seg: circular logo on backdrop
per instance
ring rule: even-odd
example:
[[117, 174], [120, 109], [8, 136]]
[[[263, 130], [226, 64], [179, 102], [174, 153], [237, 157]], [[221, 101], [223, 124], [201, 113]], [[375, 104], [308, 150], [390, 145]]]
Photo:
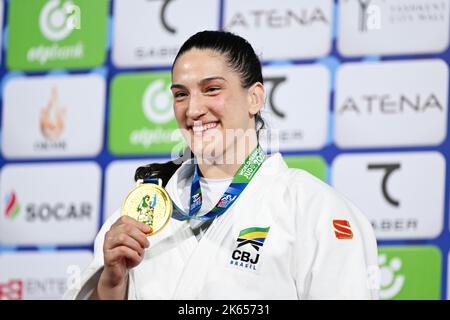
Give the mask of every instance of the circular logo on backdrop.
[[402, 288], [404, 284], [405, 278], [400, 272], [402, 265], [402, 260], [398, 257], [394, 257], [388, 260], [386, 255], [383, 254], [378, 256], [380, 270], [381, 272], [381, 286], [379, 294], [381, 299], [390, 299], [394, 297], [399, 293]]
[[39, 21], [40, 27], [42, 33], [46, 38], [50, 40], [57, 41], [61, 40], [65, 38], [71, 33], [74, 28], [76, 24], [75, 18], [72, 14], [74, 11], [76, 6], [70, 1], [66, 1], [65, 0], [63, 4], [60, 0], [51, 0], [42, 8]]
[[172, 105], [172, 97], [170, 93], [168, 85], [166, 87], [163, 80], [156, 80], [149, 85], [145, 91], [143, 97], [142, 106], [143, 104], [143, 111], [145, 115], [151, 122], [160, 123], [165, 123], [173, 119], [174, 115]]

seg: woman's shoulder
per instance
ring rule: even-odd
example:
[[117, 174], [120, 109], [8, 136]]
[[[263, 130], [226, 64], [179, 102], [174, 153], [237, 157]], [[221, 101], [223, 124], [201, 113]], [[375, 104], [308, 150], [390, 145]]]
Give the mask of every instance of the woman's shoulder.
[[372, 246], [375, 242], [375, 237], [372, 227], [368, 218], [364, 213], [354, 202], [332, 186], [304, 170], [289, 168], [286, 173], [289, 177], [290, 181], [290, 185], [294, 193], [296, 212], [300, 224], [307, 228], [312, 228], [312, 229], [317, 238], [324, 234], [326, 238], [334, 240], [344, 239], [345, 237], [357, 239], [363, 239]]
[[261, 184], [269, 184], [271, 187], [269, 192], [281, 192], [286, 199], [298, 198], [305, 202], [313, 199], [334, 199], [337, 201], [348, 201], [344, 196], [328, 183], [323, 181], [304, 169], [296, 168], [290, 168], [280, 153], [278, 153], [269, 157], [265, 165], [261, 175]]
[[341, 197], [342, 195], [332, 186], [326, 182], [320, 179], [308, 171], [303, 169], [297, 168], [290, 168], [286, 167], [286, 169], [281, 171], [277, 174], [279, 180], [287, 187], [298, 193], [304, 194], [319, 195], [333, 197]]
[[284, 172], [286, 188], [290, 189], [293, 197], [295, 197], [298, 207], [303, 208], [303, 212], [310, 212], [316, 216], [318, 212], [322, 212], [322, 215], [333, 217], [339, 216], [343, 218], [348, 218], [352, 216], [361, 216], [361, 210], [354, 204], [355, 203], [334, 187], [305, 170], [294, 168], [289, 168]]

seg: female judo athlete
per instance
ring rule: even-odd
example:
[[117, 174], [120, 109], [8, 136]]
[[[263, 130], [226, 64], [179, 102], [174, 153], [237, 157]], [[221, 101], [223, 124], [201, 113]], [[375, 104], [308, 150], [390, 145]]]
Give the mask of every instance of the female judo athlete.
[[264, 124], [260, 114], [265, 98], [261, 64], [251, 45], [244, 39], [231, 33], [219, 31], [203, 31], [192, 36], [181, 47], [172, 66], [172, 92], [175, 117], [193, 156], [186, 157], [182, 163], [155, 164], [137, 169], [136, 178], [156, 176], [161, 178], [173, 204], [174, 211], [171, 219], [161, 231], [154, 234], [147, 225], [117, 211], [104, 223], [95, 240], [93, 261], [82, 274], [80, 287], [69, 289], [65, 296], [69, 299], [377, 299], [377, 245], [371, 225], [356, 207], [331, 187], [303, 170], [288, 168], [280, 153], [266, 155], [258, 143], [258, 132]]

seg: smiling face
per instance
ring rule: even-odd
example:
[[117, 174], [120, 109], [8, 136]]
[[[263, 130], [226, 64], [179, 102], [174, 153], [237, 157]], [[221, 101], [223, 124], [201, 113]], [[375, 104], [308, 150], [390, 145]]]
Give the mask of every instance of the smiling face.
[[174, 99], [174, 113], [180, 129], [183, 131], [185, 139], [196, 156], [202, 158], [212, 158], [223, 157], [226, 152], [235, 151], [239, 152], [237, 145], [243, 139], [256, 139], [254, 115], [258, 112], [262, 105], [264, 97], [264, 90], [261, 83], [255, 83], [249, 88], [242, 88], [239, 74], [228, 66], [225, 56], [210, 49], [199, 49], [193, 48], [184, 53], [176, 60], [172, 73], [172, 91]]

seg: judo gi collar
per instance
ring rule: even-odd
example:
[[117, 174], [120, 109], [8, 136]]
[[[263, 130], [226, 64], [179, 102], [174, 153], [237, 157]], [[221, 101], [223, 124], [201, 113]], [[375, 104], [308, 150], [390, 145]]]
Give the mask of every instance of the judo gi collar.
[[182, 221], [189, 219], [204, 220], [210, 220], [224, 213], [237, 199], [246, 187], [255, 174], [262, 165], [266, 157], [266, 156], [262, 148], [259, 144], [257, 146], [250, 154], [235, 174], [231, 183], [214, 208], [205, 215], [197, 216], [198, 213], [202, 205], [202, 197], [198, 165], [195, 163], [194, 170], [194, 174], [191, 186], [191, 192], [189, 209], [189, 213], [186, 213], [181, 209], [172, 201], [173, 205], [173, 209], [172, 218]]

